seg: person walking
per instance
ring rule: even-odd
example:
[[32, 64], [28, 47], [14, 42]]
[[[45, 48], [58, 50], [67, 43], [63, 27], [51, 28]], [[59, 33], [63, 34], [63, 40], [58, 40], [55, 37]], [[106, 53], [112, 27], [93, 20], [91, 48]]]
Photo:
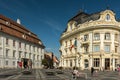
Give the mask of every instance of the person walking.
[[120, 77], [120, 66], [119, 64], [118, 70], [118, 74]]
[[93, 76], [94, 70], [93, 66], [92, 68], [91, 66], [91, 76]]

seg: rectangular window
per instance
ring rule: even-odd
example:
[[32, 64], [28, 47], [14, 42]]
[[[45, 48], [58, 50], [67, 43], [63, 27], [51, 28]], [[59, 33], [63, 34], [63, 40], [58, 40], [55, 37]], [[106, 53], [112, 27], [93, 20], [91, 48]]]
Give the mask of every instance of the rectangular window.
[[24, 55], [25, 59], [27, 56], [27, 52], [25, 52]]
[[37, 60], [39, 60], [39, 55], [37, 55]]
[[115, 41], [118, 41], [118, 34], [115, 34]]
[[0, 55], [4, 55], [2, 53], [2, 48], [0, 48]]
[[13, 61], [13, 66], [15, 66], [15, 61]]
[[2, 37], [0, 35], [0, 46], [2, 43]]
[[6, 37], [6, 45], [8, 45], [9, 41], [8, 37], [7, 39]]
[[35, 60], [35, 54], [33, 54], [33, 60]]
[[8, 61], [5, 62], [6, 66], [8, 66]]
[[35, 46], [33, 46], [33, 50], [35, 53]]
[[16, 51], [13, 51], [13, 56], [15, 59], [15, 55]]
[[94, 53], [95, 52], [99, 52], [100, 50], [100, 46], [98, 45], [94, 45], [93, 48]]
[[100, 34], [99, 33], [95, 33], [94, 36], [94, 40], [100, 40]]
[[24, 48], [26, 51], [26, 45], [25, 43]]
[[89, 51], [89, 45], [84, 45], [84, 53], [88, 53]]
[[99, 67], [100, 63], [100, 59], [98, 58], [94, 58], [94, 67]]
[[31, 52], [31, 45], [29, 45], [29, 49]]
[[13, 40], [13, 47], [15, 47], [15, 40]]
[[21, 58], [21, 50], [19, 53], [19, 58]]
[[118, 46], [115, 46], [115, 53], [119, 52], [118, 51]]
[[6, 53], [6, 57], [8, 57], [9, 50], [7, 48]]
[[115, 59], [115, 67], [117, 67], [117, 61], [119, 60]]
[[106, 52], [110, 52], [110, 45], [105, 45], [104, 50]]
[[21, 48], [21, 42], [19, 42], [19, 48]]
[[89, 36], [87, 35], [89, 34], [85, 35], [84, 36], [84, 41], [87, 41]]
[[70, 40], [70, 47], [72, 44], [72, 40]]
[[105, 40], [110, 40], [110, 33], [105, 33]]
[[67, 41], [65, 41], [65, 47], [67, 47]]
[[31, 59], [31, 53], [29, 53], [29, 59]]

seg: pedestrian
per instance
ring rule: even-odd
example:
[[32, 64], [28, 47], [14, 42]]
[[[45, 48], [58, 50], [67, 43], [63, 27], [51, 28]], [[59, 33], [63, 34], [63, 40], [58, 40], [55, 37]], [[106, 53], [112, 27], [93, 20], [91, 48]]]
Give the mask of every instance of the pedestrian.
[[120, 66], [119, 64], [118, 70], [118, 74], [120, 77]]
[[91, 66], [91, 76], [93, 76], [94, 70], [93, 66], [92, 68]]

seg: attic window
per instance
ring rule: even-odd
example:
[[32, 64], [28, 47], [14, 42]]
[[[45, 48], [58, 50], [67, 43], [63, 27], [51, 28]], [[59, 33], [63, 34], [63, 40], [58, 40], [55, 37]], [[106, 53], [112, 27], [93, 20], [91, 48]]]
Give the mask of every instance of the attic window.
[[6, 23], [5, 21], [6, 25], [10, 25], [10, 22], [6, 21]]
[[110, 20], [110, 15], [108, 13], [106, 16], [106, 20]]

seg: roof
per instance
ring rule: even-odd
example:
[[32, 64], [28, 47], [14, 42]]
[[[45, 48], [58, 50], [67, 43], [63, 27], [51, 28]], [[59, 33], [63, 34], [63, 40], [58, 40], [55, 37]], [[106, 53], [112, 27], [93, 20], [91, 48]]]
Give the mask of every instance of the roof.
[[43, 45], [41, 41], [37, 36], [37, 35], [30, 31], [20, 24], [19, 24], [11, 19], [6, 17], [2, 15], [0, 15], [0, 32], [3, 32], [12, 36], [14, 36], [18, 38], [23, 39], [25, 40], [33, 43], [39, 45], [44, 48], [46, 46]]
[[71, 21], [76, 21], [78, 23], [76, 24], [81, 24], [88, 21], [93, 20], [93, 21], [99, 19], [100, 17], [100, 12], [89, 14], [82, 11], [81, 10], [78, 14], [71, 18], [68, 22]]

